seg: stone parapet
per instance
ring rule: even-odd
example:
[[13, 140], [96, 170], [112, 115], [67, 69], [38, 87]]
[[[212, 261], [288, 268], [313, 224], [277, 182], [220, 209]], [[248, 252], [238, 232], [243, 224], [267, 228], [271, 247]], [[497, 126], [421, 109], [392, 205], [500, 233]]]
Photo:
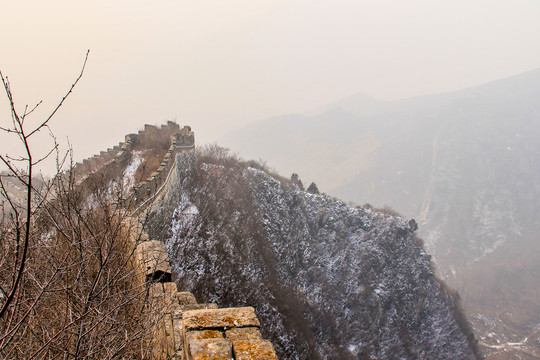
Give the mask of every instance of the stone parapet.
[[254, 308], [250, 307], [244, 307], [240, 308], [230, 308], [216, 309], [187, 311], [183, 313], [184, 326], [185, 331], [208, 329], [217, 329], [215, 328], [225, 329], [237, 327], [239, 328], [250, 327], [259, 327], [260, 324], [255, 314]]
[[149, 240], [140, 243], [137, 247], [135, 251], [138, 260], [145, 274], [147, 281], [152, 282], [171, 282], [171, 271], [165, 246], [164, 242], [156, 240]]
[[179, 132], [173, 136], [173, 146], [177, 149], [189, 149], [194, 148], [195, 144], [195, 140], [193, 132], [189, 126], [184, 126], [184, 128]]
[[[106, 151], [103, 151], [99, 154], [74, 164], [73, 169], [74, 170], [76, 182], [99, 170], [106, 166], [116, 158], [123, 156], [125, 152], [131, 151], [132, 147], [137, 144], [139, 138], [144, 136], [148, 133], [160, 131], [165, 131], [171, 133], [186, 132], [184, 129], [180, 130], [180, 126], [175, 121], [168, 121], [167, 124], [162, 125], [159, 127], [146, 124], [143, 130], [138, 131], [138, 133], [129, 134], [125, 136], [125, 141], [118, 144]], [[192, 132], [193, 143], [194, 141], [194, 136]]]

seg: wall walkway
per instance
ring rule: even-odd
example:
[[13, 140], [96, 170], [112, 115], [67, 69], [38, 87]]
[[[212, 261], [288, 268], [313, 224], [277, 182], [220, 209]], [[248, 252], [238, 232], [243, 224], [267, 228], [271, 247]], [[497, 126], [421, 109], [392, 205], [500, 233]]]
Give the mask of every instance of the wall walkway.
[[[171, 145], [160, 166], [147, 180], [140, 183], [124, 200], [122, 205], [130, 215], [123, 220], [123, 227], [130, 235], [135, 246], [135, 266], [141, 267], [141, 273], [149, 287], [149, 315], [158, 318], [153, 337], [153, 359], [158, 360], [172, 359], [179, 360], [227, 359], [246, 360], [272, 360], [277, 359], [272, 343], [263, 339], [259, 330], [260, 324], [253, 307], [227, 308], [218, 309], [217, 304], [199, 304], [192, 293], [180, 291], [172, 280], [170, 264], [164, 241], [150, 239], [140, 222], [139, 216], [152, 202], [165, 186], [175, 165], [176, 153], [194, 150], [194, 135], [190, 127], [179, 128], [175, 123], [169, 122], [166, 126], [169, 131], [172, 127], [179, 131], [171, 137]], [[117, 166], [123, 161], [141, 133], [126, 135], [126, 141], [107, 151], [75, 166], [77, 183], [84, 186], [93, 173]], [[145, 131], [154, 131], [155, 127], [145, 126]]]

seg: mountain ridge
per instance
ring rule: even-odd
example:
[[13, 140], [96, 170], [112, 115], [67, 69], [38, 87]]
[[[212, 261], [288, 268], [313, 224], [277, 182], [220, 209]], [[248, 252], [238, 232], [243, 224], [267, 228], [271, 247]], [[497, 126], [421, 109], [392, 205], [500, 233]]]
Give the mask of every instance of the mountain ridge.
[[[482, 290], [477, 284], [484, 271], [507, 271], [513, 273], [518, 264], [508, 257], [504, 264], [489, 255], [511, 244], [525, 254], [529, 240], [524, 236], [540, 230], [533, 214], [538, 211], [536, 203], [539, 196], [540, 170], [535, 159], [539, 156], [540, 131], [538, 123], [540, 116], [540, 68], [518, 75], [453, 92], [380, 103], [376, 110], [356, 115], [344, 109], [304, 118], [297, 125], [293, 116], [280, 123], [280, 133], [272, 127], [272, 123], [264, 120], [252, 124], [249, 131], [240, 131], [223, 140], [223, 144], [249, 157], [268, 159], [268, 165], [286, 173], [296, 172], [309, 181], [316, 181], [320, 190], [346, 200], [361, 204], [368, 202], [378, 207], [389, 206], [405, 216], [418, 219], [420, 236], [425, 239], [428, 250], [434, 257], [441, 275], [462, 293], [467, 295], [465, 305], [471, 317], [494, 312], [477, 304], [480, 299], [497, 298], [514, 317], [522, 319], [519, 309], [540, 309], [540, 303], [496, 291], [494, 285]], [[505, 342], [516, 327], [506, 320], [509, 326], [507, 332], [500, 327], [495, 332], [483, 325], [478, 336], [486, 338], [486, 355], [497, 351], [497, 341]], [[304, 136], [292, 147], [266, 147], [265, 143], [280, 143], [279, 136], [295, 137], [298, 132]], [[522, 276], [522, 287], [534, 289], [539, 287], [534, 280]], [[532, 334], [528, 322], [518, 321], [523, 326], [520, 335]], [[540, 345], [530, 341], [527, 345], [540, 354]], [[533, 262], [528, 262], [527, 272], [539, 271]], [[256, 124], [264, 124], [264, 131], [260, 131]], [[478, 261], [486, 268], [480, 272]], [[256, 139], [266, 139], [252, 146]], [[345, 118], [349, 127], [341, 126]], [[331, 141], [335, 138], [353, 141]]]
[[[263, 325], [264, 336], [272, 340], [280, 357], [290, 359], [313, 359], [338, 358], [343, 359], [394, 358], [398, 353], [401, 358], [475, 358], [473, 340], [465, 322], [458, 326], [459, 301], [435, 279], [429, 267], [428, 257], [417, 244], [409, 223], [395, 215], [368, 208], [353, 208], [327, 196], [310, 194], [282, 178], [271, 177], [258, 162], [242, 162], [216, 148], [217, 157], [185, 155], [177, 159], [178, 169], [164, 193], [149, 213], [150, 236], [167, 238], [167, 247], [179, 287], [189, 289], [201, 300], [215, 302], [222, 306], [250, 304], [255, 307]], [[441, 334], [434, 338], [428, 335], [435, 331]]]

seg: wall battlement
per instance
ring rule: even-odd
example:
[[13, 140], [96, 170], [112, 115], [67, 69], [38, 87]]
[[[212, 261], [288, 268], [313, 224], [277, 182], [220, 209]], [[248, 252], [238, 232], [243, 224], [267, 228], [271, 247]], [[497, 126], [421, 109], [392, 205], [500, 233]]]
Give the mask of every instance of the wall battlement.
[[[121, 159], [138, 143], [138, 139], [153, 133], [159, 132], [180, 133], [185, 129], [180, 130], [180, 126], [176, 122], [168, 121], [167, 124], [162, 125], [159, 127], [146, 124], [143, 129], [135, 133], [129, 134], [125, 136], [125, 140], [106, 151], [102, 151], [92, 157], [85, 159], [81, 162], [74, 164], [73, 170], [76, 182], [79, 182], [90, 174], [98, 171], [106, 166], [111, 162], [115, 160]], [[194, 144], [194, 135], [193, 137], [193, 146]]]

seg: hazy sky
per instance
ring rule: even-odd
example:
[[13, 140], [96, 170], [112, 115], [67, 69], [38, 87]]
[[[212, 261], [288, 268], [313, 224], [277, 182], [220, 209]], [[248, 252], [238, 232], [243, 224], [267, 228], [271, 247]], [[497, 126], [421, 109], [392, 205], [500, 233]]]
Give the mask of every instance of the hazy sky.
[[[10, 77], [16, 101], [22, 106], [44, 100], [43, 109], [49, 109], [60, 99], [79, 72], [87, 48], [91, 53], [83, 79], [54, 121], [53, 130], [63, 142], [68, 135], [74, 146], [77, 160], [121, 141], [124, 134], [135, 131], [145, 123], [160, 123], [173, 119], [193, 126], [199, 142], [213, 140], [223, 132], [245, 122], [284, 113], [308, 111], [357, 92], [362, 92], [380, 99], [393, 99], [463, 88], [540, 67], [540, 1], [462, 0], [357, 1], [347, 0], [198, 1], [100, 0], [87, 1], [59, 0], [3, 1], [0, 28], [0, 69]], [[10, 119], [4, 95], [0, 99], [0, 119], [3, 124]]]

